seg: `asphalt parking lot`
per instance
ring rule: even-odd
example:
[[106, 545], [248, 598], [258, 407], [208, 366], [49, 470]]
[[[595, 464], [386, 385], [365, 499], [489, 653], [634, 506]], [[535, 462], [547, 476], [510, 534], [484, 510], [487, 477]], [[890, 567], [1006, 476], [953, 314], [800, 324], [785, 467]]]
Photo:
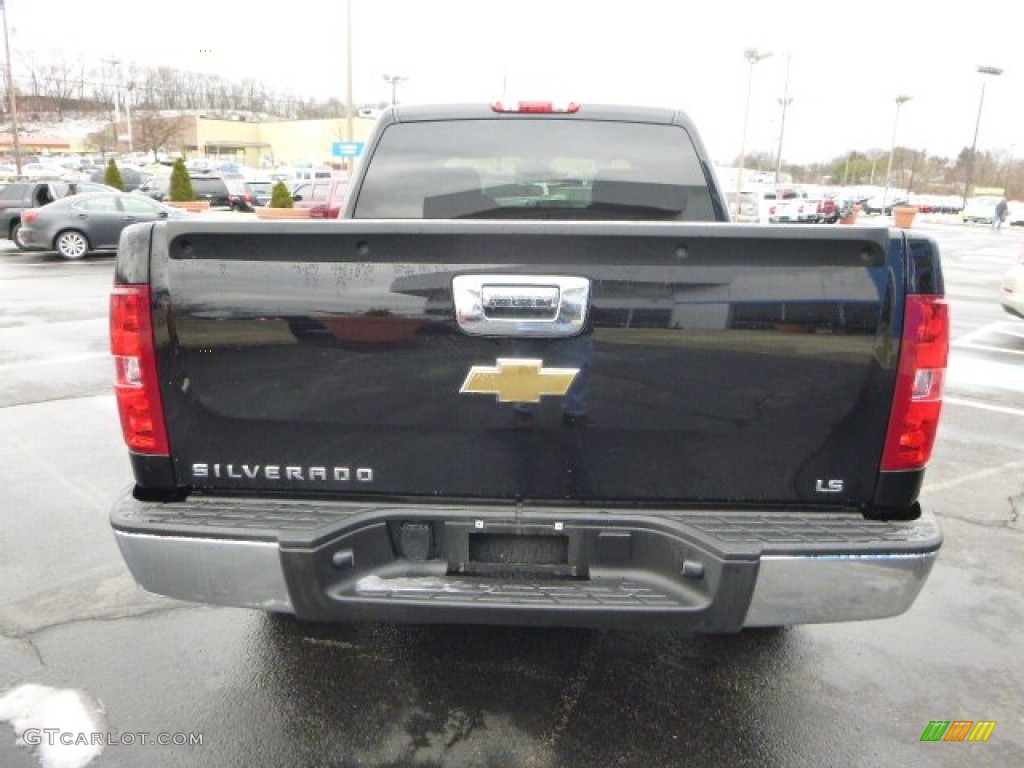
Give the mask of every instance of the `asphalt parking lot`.
[[[1004, 766], [1018, 764], [1024, 752], [1024, 601], [1020, 566], [1024, 551], [1024, 323], [1002, 313], [997, 300], [1001, 275], [1024, 249], [1024, 229], [992, 230], [924, 218], [915, 225], [939, 241], [953, 316], [953, 342], [944, 419], [921, 501], [937, 515], [947, 539], [931, 577], [915, 606], [906, 615], [881, 621], [715, 636], [631, 632], [442, 626], [311, 625], [243, 610], [191, 605], [143, 594], [128, 575], [106, 522], [110, 504], [132, 480], [110, 388], [106, 311], [113, 259], [108, 254], [69, 264], [50, 254], [17, 252], [0, 240], [0, 473], [3, 481], [0, 574], [0, 766], [40, 766], [45, 750], [16, 744], [8, 693], [69, 691], [109, 739], [88, 766], [587, 766]], [[922, 733], [935, 720], [996, 722], [984, 743], [921, 742]]]

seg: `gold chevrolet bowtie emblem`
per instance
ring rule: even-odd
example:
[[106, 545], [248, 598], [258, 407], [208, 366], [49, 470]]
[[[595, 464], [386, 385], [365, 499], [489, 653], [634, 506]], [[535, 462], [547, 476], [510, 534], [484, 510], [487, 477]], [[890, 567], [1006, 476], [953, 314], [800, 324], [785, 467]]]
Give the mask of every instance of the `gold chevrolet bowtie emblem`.
[[538, 403], [543, 395], [564, 396], [579, 372], [579, 368], [544, 368], [542, 359], [526, 359], [498, 358], [495, 366], [472, 366], [460, 390], [461, 393], [494, 394], [499, 402], [524, 403]]

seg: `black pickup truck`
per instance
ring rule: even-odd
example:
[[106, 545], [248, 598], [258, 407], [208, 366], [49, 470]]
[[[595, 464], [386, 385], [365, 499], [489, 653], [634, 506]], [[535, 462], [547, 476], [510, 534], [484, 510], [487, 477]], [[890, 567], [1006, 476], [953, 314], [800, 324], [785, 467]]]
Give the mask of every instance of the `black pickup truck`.
[[674, 110], [531, 104], [394, 108], [382, 114], [353, 183], [343, 220], [327, 222], [168, 221], [125, 229], [117, 257], [111, 321], [117, 399], [136, 482], [114, 505], [110, 521], [129, 569], [144, 589], [182, 599], [292, 613], [304, 619], [651, 627], [726, 633], [748, 627], [881, 618], [905, 612], [920, 591], [939, 551], [942, 533], [917, 500], [937, 428], [948, 342], [948, 321], [937, 245], [910, 230], [732, 225], [704, 147], [688, 117]]

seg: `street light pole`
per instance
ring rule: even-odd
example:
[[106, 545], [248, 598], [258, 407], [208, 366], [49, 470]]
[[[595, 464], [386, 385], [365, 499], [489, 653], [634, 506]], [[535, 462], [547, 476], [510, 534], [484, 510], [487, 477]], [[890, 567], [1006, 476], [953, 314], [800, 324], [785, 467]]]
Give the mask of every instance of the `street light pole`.
[[896, 111], [894, 120], [892, 136], [886, 174], [885, 187], [882, 200], [882, 213], [884, 216], [886, 207], [890, 183], [894, 151], [895, 146], [900, 109], [903, 104], [911, 100], [911, 96], [901, 95], [896, 97]]
[[786, 121], [786, 117], [788, 106], [793, 102], [793, 98], [788, 97], [778, 100], [778, 102], [782, 109], [781, 121], [779, 138], [776, 158], [775, 181], [776, 187], [779, 183], [782, 166], [783, 165], [782, 152]]
[[1010, 199], [1010, 179], [1012, 168], [1014, 155], [1015, 145], [1011, 143], [1009, 149], [1008, 154], [1007, 165], [1005, 174], [1003, 188], [1004, 186], [1004, 192], [1003, 196]]
[[121, 78], [120, 65], [120, 60], [104, 59], [104, 63], [112, 66], [115, 70], [115, 82], [113, 86], [113, 110], [114, 114], [113, 123], [113, 153], [115, 156], [119, 154], [119, 147], [120, 97], [120, 82]]
[[[969, 155], [962, 200], [962, 210], [966, 207], [966, 203], [974, 168], [977, 142], [987, 81], [983, 78], [975, 129], [970, 155]], [[998, 76], [1004, 72], [1001, 68], [987, 66], [977, 66], [976, 70], [979, 74]]]
[[736, 213], [739, 214], [746, 149], [746, 144], [749, 116], [750, 102], [752, 87], [752, 81], [754, 65], [771, 55], [771, 52], [761, 52], [754, 48], [749, 48], [744, 51], [744, 56], [749, 63], [748, 84], [745, 105], [741, 142], [741, 146], [735, 191], [736, 199]]
[[794, 99], [788, 97], [788, 90], [790, 71], [790, 62], [791, 56], [787, 53], [786, 60], [786, 75], [784, 83], [784, 93], [782, 98], [778, 102], [782, 109], [779, 139], [777, 151], [775, 177], [775, 183], [778, 187], [782, 166], [782, 152], [785, 130], [787, 109]]
[[6, 84], [12, 123], [12, 145], [17, 173], [20, 177], [22, 170], [22, 162], [20, 145], [16, 94], [14, 88], [11, 70], [11, 60], [6, 5], [0, 1], [0, 8], [3, 12], [4, 38], [6, 61]]
[[353, 66], [352, 6], [352, 0], [346, 0], [346, 131], [345, 135], [348, 142], [353, 141]]
[[384, 81], [389, 83], [391, 87], [391, 98], [390, 102], [393, 107], [397, 102], [397, 84], [406, 80], [409, 78], [397, 75], [388, 75], [386, 74], [382, 76]]
[[128, 148], [129, 154], [134, 154], [133, 139], [133, 133], [131, 117], [131, 108], [132, 94], [134, 87], [134, 83], [130, 81], [126, 87], [125, 102], [126, 121], [127, 121]]

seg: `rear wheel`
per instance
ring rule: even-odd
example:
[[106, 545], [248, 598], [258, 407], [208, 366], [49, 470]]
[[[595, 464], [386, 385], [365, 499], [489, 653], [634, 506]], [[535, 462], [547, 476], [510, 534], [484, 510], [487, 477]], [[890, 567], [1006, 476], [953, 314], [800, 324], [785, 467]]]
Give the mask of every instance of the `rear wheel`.
[[21, 237], [21, 230], [22, 226], [20, 220], [13, 222], [10, 229], [9, 238], [18, 249], [24, 249], [25, 245]]
[[84, 234], [75, 230], [68, 230], [59, 234], [55, 242], [55, 249], [65, 260], [75, 260], [80, 259], [85, 256], [89, 249], [89, 244], [88, 240]]

